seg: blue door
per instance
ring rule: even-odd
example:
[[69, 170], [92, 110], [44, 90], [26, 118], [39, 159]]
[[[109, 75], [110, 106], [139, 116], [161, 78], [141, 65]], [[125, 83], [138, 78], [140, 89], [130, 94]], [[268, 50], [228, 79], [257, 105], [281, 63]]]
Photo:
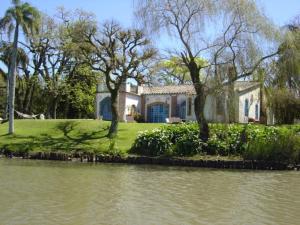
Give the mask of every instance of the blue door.
[[155, 104], [148, 106], [147, 112], [148, 122], [155, 123], [165, 123], [167, 118], [169, 117], [169, 108], [167, 104], [162, 103], [159, 103]]
[[181, 104], [177, 105], [177, 110], [178, 114], [177, 116], [182, 119], [186, 119], [186, 101], [183, 101]]
[[100, 116], [102, 116], [102, 119], [105, 120], [112, 120], [111, 105], [111, 98], [109, 97], [107, 97], [103, 99], [100, 103]]

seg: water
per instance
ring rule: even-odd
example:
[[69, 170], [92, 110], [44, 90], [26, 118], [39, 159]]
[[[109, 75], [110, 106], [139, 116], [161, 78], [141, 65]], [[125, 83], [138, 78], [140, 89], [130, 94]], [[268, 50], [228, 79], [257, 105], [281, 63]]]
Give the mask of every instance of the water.
[[222, 224], [239, 225], [244, 224], [267, 225], [272, 224], [277, 225], [300, 224], [300, 172], [293, 172], [280, 171], [270, 172], [218, 170], [149, 166], [99, 164], [95, 165], [75, 163], [16, 160], [8, 160], [0, 159], [0, 225], [59, 225], [138, 224], [142, 225], [153, 224]]

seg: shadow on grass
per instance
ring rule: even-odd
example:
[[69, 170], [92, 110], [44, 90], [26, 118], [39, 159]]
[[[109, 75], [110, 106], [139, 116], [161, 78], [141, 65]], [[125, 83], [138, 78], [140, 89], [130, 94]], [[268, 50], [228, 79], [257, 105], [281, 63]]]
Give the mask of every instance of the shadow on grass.
[[97, 148], [97, 144], [95, 144], [95, 140], [99, 140], [103, 139], [107, 137], [106, 133], [109, 128], [108, 126], [103, 128], [96, 131], [82, 131], [78, 126], [77, 122], [73, 121], [67, 121], [58, 124], [55, 128], [55, 132], [50, 134], [46, 133], [41, 134], [38, 136], [28, 136], [16, 135], [9, 137], [12, 141], [10, 143], [3, 146], [4, 151], [22, 152], [37, 151], [68, 152], [89, 152], [94, 150]]

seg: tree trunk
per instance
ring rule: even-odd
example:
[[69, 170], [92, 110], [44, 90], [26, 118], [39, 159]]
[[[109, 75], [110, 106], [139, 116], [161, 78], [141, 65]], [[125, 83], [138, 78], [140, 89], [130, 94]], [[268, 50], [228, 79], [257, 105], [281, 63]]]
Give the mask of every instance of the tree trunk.
[[114, 91], [116, 92], [111, 92], [111, 106], [112, 118], [111, 125], [109, 129], [108, 137], [110, 138], [114, 138], [116, 136], [117, 132], [119, 119], [118, 104], [118, 91]]
[[8, 119], [9, 107], [9, 93], [10, 75], [9, 77], [10, 73], [9, 68], [8, 69], [7, 77], [6, 80], [7, 78], [6, 83], [6, 100], [4, 116], [4, 120], [7, 120]]
[[36, 85], [37, 84], [33, 83], [32, 86], [30, 93], [28, 105], [27, 107], [27, 104], [25, 110], [29, 111], [27, 112], [32, 112], [32, 106], [34, 94], [35, 89]]
[[18, 44], [19, 24], [17, 22], [16, 24], [14, 36], [13, 51], [11, 56], [11, 60], [9, 72], [10, 72], [9, 79], [10, 79], [9, 90], [9, 129], [8, 133], [11, 134], [15, 133], [14, 132], [14, 110], [15, 92], [16, 72], [17, 51], [18, 45]]
[[206, 100], [206, 96], [207, 96], [205, 92], [204, 87], [201, 83], [200, 78], [200, 70], [197, 65], [193, 60], [189, 65], [189, 69], [190, 73], [196, 93], [196, 96], [194, 100], [194, 109], [197, 122], [199, 126], [199, 137], [203, 142], [207, 142], [209, 137], [209, 126], [204, 114], [204, 109]]
[[30, 94], [32, 86], [32, 82], [31, 84], [30, 80], [28, 80], [26, 81], [27, 85], [25, 86], [27, 86], [25, 91], [23, 105], [23, 110], [25, 113], [29, 113], [28, 109], [29, 107], [29, 102]]
[[64, 119], [65, 119], [69, 118], [69, 112], [70, 104], [68, 99], [67, 99], [65, 104], [64, 107]]
[[193, 86], [198, 86], [197, 88], [195, 87], [196, 91], [196, 96], [194, 102], [194, 109], [197, 122], [199, 126], [199, 137], [203, 142], [207, 142], [209, 137], [209, 130], [208, 123], [206, 119], [204, 114], [204, 110], [206, 98], [206, 96], [204, 92], [203, 86], [198, 84], [199, 85], [193, 84], [195, 85]]
[[56, 119], [57, 118], [57, 114], [58, 100], [59, 99], [55, 98], [53, 104], [53, 119]]
[[236, 114], [235, 97], [234, 86], [234, 82], [233, 82], [229, 85], [228, 94], [229, 92], [228, 97], [228, 113], [229, 123], [233, 123], [236, 122]]

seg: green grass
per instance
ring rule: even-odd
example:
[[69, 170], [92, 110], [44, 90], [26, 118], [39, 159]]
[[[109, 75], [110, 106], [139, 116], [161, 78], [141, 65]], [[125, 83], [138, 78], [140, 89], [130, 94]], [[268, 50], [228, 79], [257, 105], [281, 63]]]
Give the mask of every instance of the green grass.
[[[15, 152], [43, 152], [47, 151], [68, 152], [82, 152], [109, 153], [113, 144], [106, 136], [110, 123], [109, 122], [94, 120], [15, 120], [15, 135], [7, 135], [8, 123], [0, 124], [0, 150], [3, 149], [9, 150]], [[119, 123], [119, 131], [114, 143], [114, 148], [123, 153], [127, 153], [135, 139], [138, 132], [144, 130], [157, 128], [163, 124], [139, 123]]]

